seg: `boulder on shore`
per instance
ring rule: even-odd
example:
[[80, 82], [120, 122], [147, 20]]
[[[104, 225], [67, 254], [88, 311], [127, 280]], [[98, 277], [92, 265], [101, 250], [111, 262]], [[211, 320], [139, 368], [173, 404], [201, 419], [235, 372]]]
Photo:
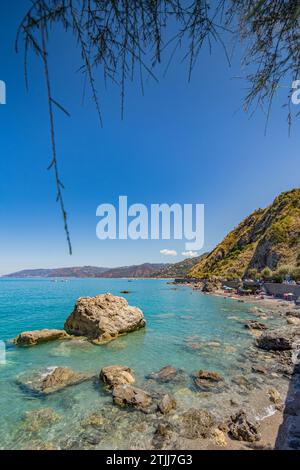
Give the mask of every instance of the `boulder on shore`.
[[258, 339], [256, 344], [260, 349], [276, 351], [281, 351], [290, 350], [297, 346], [297, 342], [299, 345], [300, 337], [300, 328], [296, 328], [292, 329], [288, 327], [289, 328], [282, 328], [270, 331], [264, 334]]
[[272, 387], [268, 390], [268, 395], [271, 402], [275, 404], [275, 408], [278, 410], [282, 411], [283, 407], [283, 401], [281, 395], [276, 388]]
[[102, 368], [100, 375], [100, 379], [110, 388], [120, 385], [131, 384], [135, 382], [134, 371], [128, 367], [124, 366], [114, 365], [116, 366], [110, 366]]
[[231, 415], [230, 421], [228, 425], [229, 429], [229, 434], [233, 439], [241, 441], [254, 442], [260, 440], [261, 436], [259, 432], [259, 427], [257, 423], [251, 422], [243, 411], [239, 411], [239, 412], [232, 416]]
[[69, 335], [64, 330], [48, 329], [42, 329], [44, 330], [29, 331], [23, 332], [18, 335], [14, 340], [13, 338], [13, 343], [22, 346], [33, 346], [50, 341], [68, 339]]
[[292, 325], [299, 326], [300, 324], [300, 318], [295, 316], [289, 316], [287, 319], [287, 324]]
[[28, 392], [40, 395], [48, 395], [72, 385], [78, 384], [84, 381], [92, 379], [95, 375], [76, 372], [70, 368], [64, 367], [50, 367], [45, 370], [39, 371], [35, 371], [32, 373], [23, 375], [17, 379], [17, 382], [21, 388]]
[[267, 326], [263, 323], [259, 322], [255, 320], [249, 320], [244, 324], [245, 328], [257, 330], [266, 330], [267, 328]]
[[159, 403], [157, 408], [159, 412], [163, 414], [167, 414], [171, 412], [174, 408], [175, 410], [177, 405], [176, 402], [176, 400], [169, 394], [165, 394]]
[[136, 307], [129, 306], [127, 300], [121, 297], [114, 296], [110, 293], [93, 297], [79, 298], [76, 303], [75, 308], [68, 318], [65, 323], [65, 329], [69, 334], [86, 337], [95, 344], [101, 344], [106, 343], [116, 338], [121, 335], [137, 330], [144, 327], [146, 323], [142, 311]]
[[131, 385], [119, 385], [113, 388], [113, 401], [115, 405], [121, 406], [125, 406], [125, 405], [134, 407], [142, 410], [146, 410], [152, 403], [152, 399], [151, 395], [144, 391], [136, 387], [132, 387]]
[[207, 293], [212, 293], [222, 288], [222, 281], [216, 278], [215, 279], [205, 280], [202, 288], [202, 292]]
[[215, 419], [207, 410], [199, 409], [195, 409], [191, 408], [180, 416], [180, 426], [179, 431], [182, 436], [188, 439], [206, 438], [210, 436], [212, 429], [215, 424]]

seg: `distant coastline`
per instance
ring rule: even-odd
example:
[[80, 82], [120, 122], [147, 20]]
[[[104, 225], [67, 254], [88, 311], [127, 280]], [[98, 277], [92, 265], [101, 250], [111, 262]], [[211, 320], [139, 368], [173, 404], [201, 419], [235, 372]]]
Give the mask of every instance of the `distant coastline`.
[[46, 269], [31, 269], [19, 271], [1, 276], [3, 278], [140, 278], [150, 278], [161, 269], [167, 266], [166, 264], [156, 263], [143, 263], [145, 264], [112, 268], [98, 267], [93, 266], [73, 267]]

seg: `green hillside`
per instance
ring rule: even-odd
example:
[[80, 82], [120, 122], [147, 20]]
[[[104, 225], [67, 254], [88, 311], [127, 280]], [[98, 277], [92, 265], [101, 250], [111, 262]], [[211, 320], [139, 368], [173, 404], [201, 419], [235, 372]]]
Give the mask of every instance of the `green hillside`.
[[300, 189], [295, 189], [279, 195], [269, 207], [257, 210], [241, 222], [236, 228], [232, 230], [214, 250], [199, 261], [189, 272], [189, 276], [209, 279], [213, 277], [232, 279], [253, 275], [257, 272], [266, 276], [269, 271], [277, 273], [291, 273], [295, 277], [300, 277]]

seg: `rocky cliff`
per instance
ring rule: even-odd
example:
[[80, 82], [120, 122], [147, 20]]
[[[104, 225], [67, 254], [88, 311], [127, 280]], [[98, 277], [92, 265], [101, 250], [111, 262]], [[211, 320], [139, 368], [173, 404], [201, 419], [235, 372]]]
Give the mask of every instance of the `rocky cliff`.
[[260, 273], [266, 268], [275, 271], [286, 268], [300, 271], [300, 189], [295, 189], [279, 195], [269, 207], [257, 210], [245, 219], [225, 237], [223, 241], [210, 253], [201, 259], [189, 272], [189, 276], [209, 279], [216, 276], [230, 279], [244, 277], [254, 270]]

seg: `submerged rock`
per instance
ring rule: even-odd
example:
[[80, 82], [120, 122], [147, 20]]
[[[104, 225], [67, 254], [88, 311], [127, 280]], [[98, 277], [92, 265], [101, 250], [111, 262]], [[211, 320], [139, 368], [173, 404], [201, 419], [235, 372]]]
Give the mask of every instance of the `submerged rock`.
[[62, 417], [56, 413], [53, 409], [49, 408], [44, 408], [25, 412], [23, 419], [23, 422], [26, 432], [33, 433], [39, 432], [42, 429], [52, 425], [60, 421]]
[[263, 367], [259, 365], [254, 365], [251, 367], [251, 371], [254, 373], [261, 374], [266, 374], [267, 372], [267, 370]]
[[190, 337], [185, 340], [184, 349], [191, 352], [196, 351], [208, 350], [211, 348], [220, 348], [222, 344], [218, 341], [195, 341], [196, 338]]
[[192, 408], [187, 411], [181, 415], [180, 420], [180, 429], [179, 431], [182, 436], [189, 439], [206, 438], [210, 436], [212, 428], [215, 424], [215, 419], [207, 410], [197, 409]]
[[243, 411], [239, 411], [239, 412], [232, 416], [231, 415], [230, 421], [228, 425], [229, 429], [229, 434], [233, 439], [241, 441], [254, 442], [260, 440], [261, 437], [259, 431], [259, 427], [257, 423], [249, 421], [248, 417], [246, 415]]
[[156, 372], [154, 372], [145, 377], [148, 379], [152, 379], [162, 383], [166, 383], [170, 382], [179, 381], [182, 379], [183, 371], [175, 368], [169, 365], [168, 365]]
[[254, 306], [250, 308], [249, 311], [250, 313], [257, 314], [265, 314], [265, 311], [262, 309], [256, 306]]
[[156, 449], [160, 449], [164, 447], [171, 440], [173, 433], [172, 426], [168, 423], [159, 423], [154, 433], [152, 444]]
[[253, 384], [245, 377], [241, 375], [240, 375], [232, 378], [232, 383], [233, 383], [243, 388], [248, 390], [252, 390], [253, 388]]
[[61, 340], [71, 338], [64, 330], [46, 329], [42, 330], [30, 331], [23, 332], [18, 335], [13, 341], [14, 344], [22, 346], [34, 346], [43, 343], [56, 340]]
[[42, 371], [36, 372], [36, 371], [30, 374], [26, 374], [18, 378], [17, 383], [24, 389], [29, 392], [43, 395], [47, 395], [63, 389], [69, 386], [81, 383], [81, 382], [92, 379], [94, 377], [92, 374], [80, 373], [76, 372], [69, 368], [63, 367], [53, 367]]
[[89, 432], [84, 432], [84, 433], [80, 435], [80, 437], [83, 442], [83, 444], [84, 448], [86, 444], [88, 444], [92, 446], [96, 446], [97, 445], [101, 442], [102, 436], [101, 432], [97, 431], [98, 430], [94, 430]]
[[260, 349], [276, 351], [281, 351], [290, 350], [297, 346], [297, 343], [299, 343], [300, 337], [300, 328], [296, 328], [292, 329], [288, 328], [282, 328], [274, 330], [269, 332], [262, 335], [257, 341], [257, 345]]
[[245, 328], [259, 330], [266, 330], [267, 328], [268, 327], [264, 324], [255, 320], [250, 320], [245, 323]]
[[134, 407], [142, 410], [146, 410], [152, 403], [152, 399], [151, 395], [141, 389], [134, 387], [130, 385], [119, 385], [113, 388], [113, 401], [115, 405], [121, 406], [125, 406], [125, 405]]
[[33, 440], [23, 446], [22, 445], [22, 450], [29, 451], [27, 450], [40, 451], [49, 451], [60, 450], [56, 445], [50, 442], [46, 442], [41, 440]]
[[116, 365], [117, 366], [109, 366], [102, 369], [100, 373], [100, 378], [110, 389], [118, 385], [131, 384], [135, 382], [134, 371], [128, 367]]
[[85, 428], [90, 427], [96, 427], [94, 428], [103, 427], [106, 423], [107, 421], [105, 417], [100, 413], [94, 412], [88, 416], [83, 420], [80, 423], [81, 427]]
[[171, 395], [167, 394], [166, 394], [159, 403], [158, 406], [158, 411], [162, 413], [163, 414], [167, 414], [174, 409], [176, 409], [176, 401]]
[[65, 329], [68, 333], [87, 337], [91, 341], [96, 344], [106, 343], [116, 338], [120, 335], [134, 331], [144, 327], [146, 323], [142, 312], [139, 308], [129, 306], [126, 299], [109, 294], [105, 294], [94, 297], [79, 298], [76, 303], [74, 310], [65, 322]]
[[192, 352], [195, 351], [201, 351], [204, 347], [205, 349], [205, 343], [201, 342], [191, 341], [187, 340], [184, 346], [184, 350], [185, 349]]
[[224, 385], [224, 379], [217, 372], [205, 370], [199, 370], [194, 376], [194, 382], [197, 388], [205, 391], [214, 388], [218, 388], [223, 385]]

